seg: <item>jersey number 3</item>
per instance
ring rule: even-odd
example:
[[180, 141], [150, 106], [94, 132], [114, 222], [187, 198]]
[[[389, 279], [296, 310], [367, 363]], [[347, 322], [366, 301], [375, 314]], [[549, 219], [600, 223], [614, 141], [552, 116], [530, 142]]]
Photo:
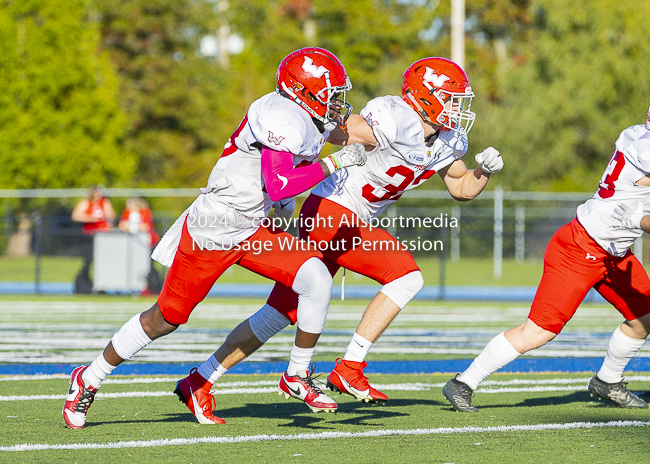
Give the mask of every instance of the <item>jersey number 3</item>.
[[616, 151], [612, 156], [605, 172], [606, 174], [604, 180], [601, 180], [599, 184], [600, 187], [597, 193], [603, 199], [611, 198], [615, 192], [615, 183], [618, 179], [625, 164], [625, 160], [624, 156], [620, 151]]
[[362, 188], [362, 194], [365, 199], [371, 203], [389, 200], [397, 200], [412, 183], [415, 186], [432, 176], [437, 171], [433, 170], [430, 170], [424, 173], [417, 179], [413, 182], [415, 178], [415, 172], [404, 165], [400, 165], [389, 168], [386, 172], [386, 175], [392, 178], [396, 175], [401, 175], [404, 179], [399, 185], [387, 184], [382, 188], [386, 192], [381, 196], [376, 196], [374, 193], [376, 187], [369, 183]]

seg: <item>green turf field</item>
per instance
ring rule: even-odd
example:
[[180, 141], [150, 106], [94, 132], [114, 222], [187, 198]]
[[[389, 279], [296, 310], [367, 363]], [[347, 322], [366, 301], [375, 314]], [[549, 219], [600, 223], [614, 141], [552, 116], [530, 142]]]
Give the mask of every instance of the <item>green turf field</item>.
[[[477, 414], [457, 413], [450, 408], [441, 393], [442, 386], [454, 373], [415, 375], [370, 375], [370, 382], [391, 398], [386, 406], [365, 405], [345, 396], [332, 395], [340, 403], [337, 414], [311, 413], [305, 405], [276, 394], [278, 375], [226, 375], [220, 380], [215, 394], [218, 413], [228, 422], [222, 426], [200, 426], [171, 392], [179, 376], [110, 376], [90, 410], [87, 428], [73, 431], [65, 427], [60, 413], [68, 387], [67, 376], [23, 377], [0, 376], [0, 462], [74, 463], [157, 462], [166, 463], [247, 462], [309, 462], [566, 463], [647, 463], [650, 410], [624, 410], [589, 397], [585, 387], [593, 372], [571, 374], [555, 372], [543, 374], [495, 374], [477, 390], [473, 403], [481, 409]], [[97, 356], [115, 331], [134, 314], [151, 306], [155, 299], [132, 297], [14, 297], [0, 299], [0, 363], [88, 363]], [[495, 334], [524, 321], [528, 310], [527, 304], [419, 301], [406, 307], [371, 351], [368, 362], [460, 358], [473, 358]], [[209, 299], [198, 306], [186, 326], [147, 347], [130, 363], [179, 361], [195, 366], [207, 358], [234, 326], [261, 307], [262, 299]], [[603, 358], [610, 332], [620, 323], [620, 315], [606, 305], [583, 305], [562, 335], [532, 356], [566, 356]], [[315, 359], [323, 367], [342, 355], [365, 307], [365, 301], [334, 301]], [[294, 333], [288, 328], [252, 356], [250, 361], [287, 361]], [[650, 373], [627, 373], [630, 388], [649, 400]], [[647, 345], [639, 355], [647, 356]]]
[[[500, 384], [517, 379], [530, 381], [563, 380], [568, 391], [510, 392], [517, 383], [489, 388], [505, 392], [476, 393], [474, 402], [481, 410], [476, 414], [465, 414], [452, 411], [442, 396], [440, 386], [450, 375], [388, 376], [379, 374], [371, 380], [392, 398], [386, 406], [369, 406], [338, 395], [339, 409], [335, 414], [311, 413], [304, 404], [276, 395], [274, 385], [279, 376], [225, 376], [216, 396], [219, 415], [226, 419], [226, 425], [207, 426], [196, 424], [192, 415], [171, 393], [175, 379], [163, 379], [155, 383], [135, 383], [144, 379], [115, 377], [124, 383], [104, 385], [102, 392], [107, 398], [98, 398], [91, 408], [87, 428], [80, 430], [66, 429], [61, 418], [62, 398], [0, 402], [2, 430], [0, 462], [157, 462], [164, 463], [231, 462], [352, 462], [483, 463], [647, 462], [647, 442], [650, 417], [647, 410], [626, 410], [593, 401], [585, 391], [586, 377], [582, 375], [496, 375], [492, 378]], [[1, 397], [40, 395], [63, 397], [67, 389], [67, 379], [0, 381]], [[85, 449], [47, 449], [10, 452], [6, 447], [18, 444], [83, 445]], [[647, 380], [629, 384], [634, 389], [650, 387], [650, 375]], [[140, 397], [135, 395], [159, 393], [166, 396]], [[97, 449], [110, 443], [121, 448]], [[163, 440], [178, 440], [174, 447]], [[516, 430], [521, 425], [531, 430]], [[241, 384], [248, 386], [243, 394]], [[534, 387], [527, 383], [522, 389]], [[120, 392], [122, 397], [110, 398]]]

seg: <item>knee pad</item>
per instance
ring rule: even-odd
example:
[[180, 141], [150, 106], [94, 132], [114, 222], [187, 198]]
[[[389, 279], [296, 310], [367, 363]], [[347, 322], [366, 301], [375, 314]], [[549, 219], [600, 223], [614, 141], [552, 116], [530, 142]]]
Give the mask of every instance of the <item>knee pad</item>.
[[407, 303], [413, 299], [418, 292], [422, 289], [424, 282], [422, 275], [420, 271], [413, 271], [384, 285], [380, 291], [390, 298], [392, 300], [402, 309]]
[[331, 297], [332, 285], [332, 278], [326, 266], [320, 259], [314, 257], [307, 260], [299, 269], [294, 280], [292, 288], [299, 296], [297, 315], [297, 325], [303, 331], [310, 333], [321, 333], [324, 326]]
[[281, 331], [290, 324], [290, 321], [271, 306], [266, 304], [248, 319], [250, 327], [253, 333], [260, 342], [264, 343], [273, 336]]
[[121, 328], [111, 339], [112, 344], [115, 351], [119, 357], [125, 360], [130, 360], [139, 351], [146, 346], [152, 341], [145, 332], [140, 321], [140, 313], [138, 313], [125, 324]]

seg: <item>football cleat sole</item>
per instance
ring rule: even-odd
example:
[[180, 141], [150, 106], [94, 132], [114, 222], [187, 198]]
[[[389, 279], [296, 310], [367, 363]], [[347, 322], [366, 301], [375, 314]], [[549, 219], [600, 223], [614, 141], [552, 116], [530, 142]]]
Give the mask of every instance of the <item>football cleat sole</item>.
[[352, 392], [347, 392], [343, 391], [337, 386], [328, 380], [326, 386], [329, 389], [334, 392], [341, 394], [346, 394], [351, 396], [361, 402], [376, 405], [382, 405], [386, 403], [386, 400], [374, 399], [370, 397], [362, 397], [358, 396]]

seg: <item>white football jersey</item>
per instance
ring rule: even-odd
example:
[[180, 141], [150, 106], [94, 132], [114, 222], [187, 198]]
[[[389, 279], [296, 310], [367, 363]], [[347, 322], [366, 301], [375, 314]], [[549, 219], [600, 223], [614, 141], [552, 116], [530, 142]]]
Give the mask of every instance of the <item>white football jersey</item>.
[[650, 132], [645, 125], [634, 125], [624, 130], [618, 138], [615, 144], [616, 150], [610, 159], [609, 163], [599, 183], [600, 187], [594, 196], [577, 208], [577, 218], [592, 238], [605, 250], [615, 256], [623, 256], [634, 242], [644, 232], [625, 229], [617, 229], [613, 227], [618, 221], [611, 216], [618, 204], [624, 204], [631, 208], [636, 208], [639, 202], [644, 203], [644, 211], [650, 211], [650, 187], [638, 185], [635, 183], [650, 172]]
[[372, 129], [378, 145], [367, 154], [367, 160], [364, 166], [353, 166], [337, 171], [312, 190], [314, 194], [335, 202], [349, 209], [364, 221], [377, 216], [389, 205], [399, 199], [404, 192], [418, 186], [438, 171], [464, 155], [469, 147], [466, 135], [460, 136], [453, 131], [439, 132], [433, 143], [425, 143], [424, 132], [419, 115], [398, 96], [385, 96], [372, 99], [360, 113]]
[[268, 215], [273, 203], [265, 189], [261, 168], [261, 149], [263, 145], [275, 150], [294, 153], [294, 167], [299, 164], [307, 165], [317, 161], [329, 132], [321, 134], [306, 111], [294, 102], [275, 93], [270, 93], [255, 101], [250, 107], [247, 114], [226, 144], [223, 153], [212, 170], [206, 187], [201, 189], [202, 193], [190, 207], [187, 222], [190, 235], [199, 243], [214, 242], [214, 249], [226, 249], [256, 233], [262, 219]]

